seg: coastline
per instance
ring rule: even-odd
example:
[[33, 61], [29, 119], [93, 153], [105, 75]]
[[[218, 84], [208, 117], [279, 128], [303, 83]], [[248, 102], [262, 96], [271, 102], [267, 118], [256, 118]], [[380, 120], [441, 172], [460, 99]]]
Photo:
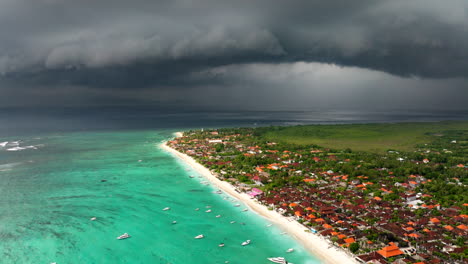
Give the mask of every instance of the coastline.
[[[205, 167], [196, 161], [191, 157], [172, 148], [167, 145], [164, 141], [160, 146], [163, 149], [171, 153], [189, 165], [218, 188], [247, 205], [251, 209], [258, 214], [266, 218], [273, 223], [277, 225], [291, 236], [298, 241], [311, 253], [318, 258], [324, 263], [331, 264], [357, 263], [354, 259], [342, 250], [335, 247], [336, 246], [329, 247], [329, 243], [328, 240], [318, 235], [309, 232], [305, 232], [306, 228], [297, 221], [289, 219], [275, 211], [269, 209], [265, 206], [252, 199], [245, 193], [238, 193], [230, 183], [221, 180], [216, 177]], [[182, 132], [176, 132], [174, 136], [178, 137], [182, 136]]]

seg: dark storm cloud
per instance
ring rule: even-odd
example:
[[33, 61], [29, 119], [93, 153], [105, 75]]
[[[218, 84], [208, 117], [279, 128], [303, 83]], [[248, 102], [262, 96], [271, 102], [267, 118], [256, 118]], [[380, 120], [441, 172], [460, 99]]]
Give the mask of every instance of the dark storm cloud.
[[[279, 97], [292, 84], [305, 90], [297, 94], [322, 93], [315, 81], [313, 90], [305, 75], [329, 68], [330, 64], [369, 69], [358, 76], [364, 79], [379, 76], [385, 79], [387, 89], [393, 89], [390, 82], [420, 87], [427, 86], [463, 90], [468, 76], [468, 2], [464, 0], [384, 0], [363, 0], [359, 1], [339, 0], [297, 0], [287, 1], [253, 0], [224, 1], [214, 0], [161, 0], [157, 1], [139, 0], [0, 0], [0, 90], [4, 95], [0, 103], [18, 103], [17, 97], [36, 96], [46, 103], [62, 97], [85, 102], [115, 102], [144, 100], [149, 101], [180, 100], [180, 91], [194, 95], [219, 94], [219, 98], [229, 95], [247, 103], [246, 94], [254, 85], [257, 92], [272, 88], [272, 93]], [[280, 79], [272, 74], [264, 74], [261, 80], [245, 76], [252, 68], [269, 70], [285, 78]], [[282, 74], [277, 69], [287, 70], [298, 66], [298, 62], [305, 63], [303, 76]], [[365, 82], [359, 91], [369, 90], [380, 82]], [[382, 77], [377, 70], [399, 76], [394, 78]], [[346, 87], [345, 83], [337, 82], [336, 87]], [[292, 75], [299, 80], [287, 82]], [[401, 77], [408, 77], [407, 82], [400, 82]], [[234, 71], [225, 74], [220, 69]], [[426, 78], [437, 84], [427, 83]]]
[[430, 77], [454, 77], [467, 75], [468, 59], [468, 21], [467, 14], [468, 2], [460, 0], [437, 1], [433, 0], [353, 1], [338, 0], [330, 1], [309, 0], [305, 1], [217, 1], [211, 0], [189, 1], [130, 1], [13, 0], [1, 0], [0, 5], [0, 30], [1, 34], [0, 71], [4, 73], [34, 70], [38, 71], [73, 68], [99, 68], [147, 63], [173, 62], [189, 59], [208, 66], [229, 63], [232, 58], [242, 57], [244, 62], [257, 62], [262, 60], [317, 61], [372, 68], [403, 75], [418, 75]]

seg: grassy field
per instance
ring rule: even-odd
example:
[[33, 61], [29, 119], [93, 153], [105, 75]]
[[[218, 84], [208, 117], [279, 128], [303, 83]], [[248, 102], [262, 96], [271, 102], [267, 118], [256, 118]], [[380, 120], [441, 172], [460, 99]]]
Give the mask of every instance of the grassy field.
[[384, 152], [390, 149], [404, 151], [411, 151], [415, 149], [417, 144], [429, 143], [436, 138], [451, 130], [459, 130], [468, 131], [468, 121], [448, 121], [444, 122], [416, 123], [361, 124], [339, 125], [316, 125], [285, 127], [275, 127], [266, 129], [260, 133], [263, 138], [270, 141], [291, 143], [300, 145], [313, 144], [334, 149], [342, 149], [349, 148], [356, 151]]

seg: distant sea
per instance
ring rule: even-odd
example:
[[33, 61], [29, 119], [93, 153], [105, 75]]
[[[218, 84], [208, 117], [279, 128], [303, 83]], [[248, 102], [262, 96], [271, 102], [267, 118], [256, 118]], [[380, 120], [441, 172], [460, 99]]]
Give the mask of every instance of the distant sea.
[[[269, 222], [251, 211], [242, 212], [243, 206], [235, 207], [236, 201], [224, 194], [215, 193], [216, 189], [202, 183], [204, 179], [180, 161], [157, 147], [162, 141], [170, 139], [175, 131], [197, 128], [304, 124], [309, 123], [353, 123], [415, 121], [460, 120], [467, 116], [387, 115], [362, 115], [350, 113], [262, 112], [229, 112], [225, 113], [203, 112], [122, 112], [111, 110], [100, 112], [58, 112], [38, 111], [31, 115], [28, 111], [0, 111], [0, 263], [53, 263], [63, 264], [84, 263], [90, 264], [123, 263], [202, 264], [211, 263], [268, 263], [267, 257], [284, 256], [294, 263], [321, 263], [292, 238], [273, 225], [268, 227]], [[126, 232], [132, 237], [123, 241], [115, 238]], [[244, 247], [239, 244], [249, 238], [252, 242]], [[205, 239], [193, 239], [198, 234], [205, 234]], [[284, 253], [289, 248], [295, 248], [294, 253]], [[219, 247], [218, 243], [225, 243], [225, 247]], [[163, 212], [164, 207], [172, 208]]]

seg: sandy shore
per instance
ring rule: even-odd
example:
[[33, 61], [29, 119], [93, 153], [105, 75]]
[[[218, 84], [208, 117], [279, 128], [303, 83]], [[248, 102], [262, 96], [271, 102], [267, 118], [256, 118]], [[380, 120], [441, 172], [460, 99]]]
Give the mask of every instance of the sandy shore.
[[[283, 216], [276, 211], [268, 210], [268, 208], [252, 199], [245, 193], [240, 193], [235, 190], [234, 186], [227, 182], [219, 180], [206, 168], [187, 155], [173, 149], [163, 143], [161, 147], [187, 163], [212, 183], [213, 185], [244, 203], [254, 211], [277, 225], [302, 244], [315, 256], [319, 258], [323, 263], [338, 264], [357, 263], [354, 259], [342, 250], [335, 247], [329, 247], [329, 241], [320, 236], [309, 232], [305, 232], [306, 228], [295, 220], [291, 220]], [[178, 132], [174, 135], [178, 137], [182, 136], [182, 133]]]

